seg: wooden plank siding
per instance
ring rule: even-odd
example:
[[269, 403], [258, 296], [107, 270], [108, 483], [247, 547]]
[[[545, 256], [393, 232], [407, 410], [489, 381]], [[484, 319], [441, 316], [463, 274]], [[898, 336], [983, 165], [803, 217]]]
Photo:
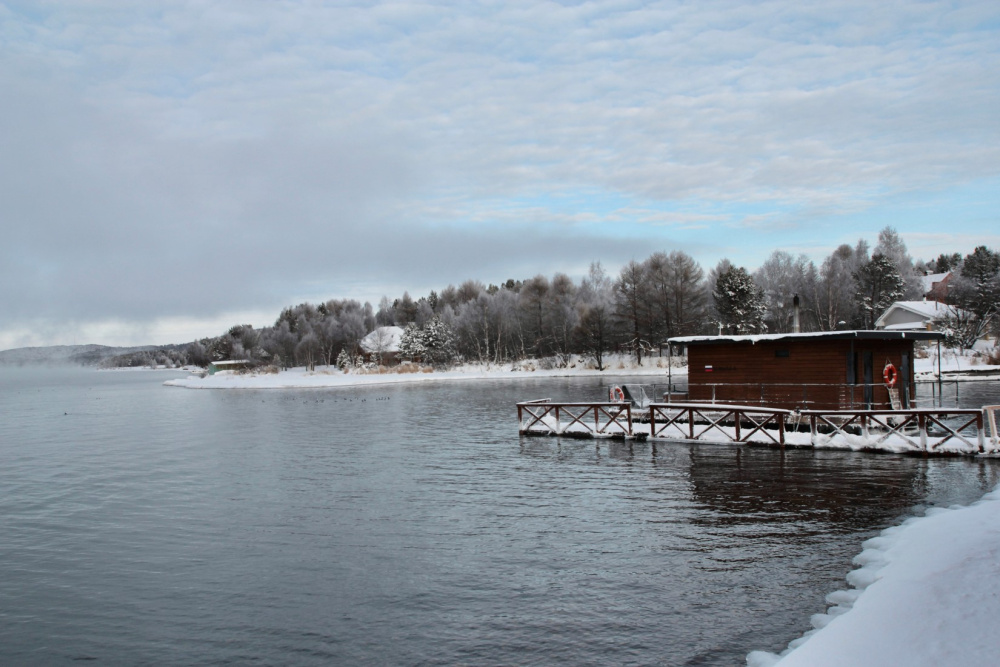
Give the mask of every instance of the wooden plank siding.
[[[897, 385], [903, 397], [903, 354], [909, 354], [909, 397], [914, 396], [913, 371], [913, 340], [891, 340], [795, 339], [755, 342], [739, 341], [688, 346], [689, 400], [693, 402], [712, 401], [738, 404], [761, 405], [778, 408], [847, 409], [866, 406], [864, 387], [864, 361], [866, 352], [871, 353], [872, 409], [890, 409], [890, 398], [882, 378], [883, 369], [887, 361], [892, 363], [900, 375]], [[849, 358], [853, 352], [855, 372], [853, 378], [849, 377]]]

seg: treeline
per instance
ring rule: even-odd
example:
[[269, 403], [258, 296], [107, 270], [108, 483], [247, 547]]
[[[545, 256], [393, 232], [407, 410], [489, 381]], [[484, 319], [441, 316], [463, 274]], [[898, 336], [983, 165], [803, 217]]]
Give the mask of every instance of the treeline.
[[629, 261], [615, 277], [607, 274], [598, 262], [591, 265], [589, 274], [578, 282], [561, 273], [487, 285], [473, 279], [415, 299], [407, 292], [391, 301], [384, 296], [377, 308], [351, 299], [301, 304], [283, 309], [273, 326], [260, 329], [238, 324], [221, 336], [192, 343], [185, 351], [188, 363], [204, 365], [213, 360], [244, 359], [285, 367], [359, 363], [361, 338], [378, 327], [392, 325], [406, 328], [409, 342], [422, 334], [448, 340], [448, 346], [435, 350], [433, 361], [441, 365], [460, 360], [498, 363], [524, 359], [586, 354], [602, 369], [608, 351], [630, 352], [639, 361], [670, 337], [696, 334], [784, 332], [792, 331], [797, 295], [800, 331], [873, 328], [876, 319], [894, 300], [922, 298], [921, 277], [929, 272], [954, 270], [952, 300], [964, 307], [975, 307], [981, 331], [995, 322], [1000, 295], [1000, 260], [996, 253], [982, 246], [966, 257], [945, 254], [930, 262], [913, 261], [895, 229], [885, 228], [872, 252], [866, 240], [836, 248], [818, 267], [805, 256], [776, 251], [752, 274], [724, 259], [707, 272], [686, 252], [657, 252], [642, 261]]
[[84, 363], [95, 364], [102, 368], [130, 368], [155, 367], [178, 368], [189, 364], [189, 352], [193, 344], [187, 345], [172, 345], [155, 348], [145, 348], [111, 356], [99, 356], [94, 355]]

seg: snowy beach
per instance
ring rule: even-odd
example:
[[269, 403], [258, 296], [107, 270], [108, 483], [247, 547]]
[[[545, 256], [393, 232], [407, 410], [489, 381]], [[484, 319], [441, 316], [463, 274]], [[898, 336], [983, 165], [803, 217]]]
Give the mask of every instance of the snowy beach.
[[[431, 372], [375, 372], [341, 371], [333, 367], [318, 367], [312, 371], [299, 367], [275, 373], [240, 373], [226, 372], [203, 377], [193, 374], [188, 377], [166, 381], [164, 385], [197, 389], [271, 389], [294, 388], [331, 388], [445, 381], [496, 380], [517, 380], [537, 378], [573, 377], [634, 376], [644, 378], [655, 378], [657, 382], [666, 382], [668, 376], [667, 357], [653, 357], [645, 359], [642, 366], [636, 366], [633, 360], [612, 359], [604, 371], [599, 371], [577, 360], [572, 361], [564, 367], [546, 368], [538, 361], [501, 364], [465, 364], [446, 370], [435, 370]], [[675, 366], [669, 371], [673, 377], [686, 377], [686, 367]]]
[[827, 598], [831, 609], [810, 619], [815, 629], [794, 642], [780, 655], [757, 651], [748, 654], [748, 667], [883, 667], [889, 665], [986, 667], [998, 664], [1000, 641], [988, 626], [1000, 611], [1000, 591], [997, 584], [1000, 570], [1000, 488], [969, 507], [932, 508], [922, 517], [912, 518], [864, 543], [862, 552], [853, 560], [861, 567], [846, 575], [852, 589], [833, 592]]
[[[667, 359], [663, 357], [652, 357], [644, 360], [642, 366], [636, 366], [633, 360], [613, 359], [603, 372], [590, 367], [578, 360], [559, 368], [544, 368], [538, 361], [501, 364], [472, 364], [460, 365], [448, 370], [404, 373], [395, 372], [391, 369], [384, 373], [368, 372], [344, 372], [332, 367], [319, 367], [311, 371], [303, 367], [294, 368], [274, 373], [242, 373], [226, 372], [203, 377], [195, 373], [188, 377], [166, 381], [164, 385], [197, 389], [263, 389], [345, 387], [422, 382], [497, 379], [525, 379], [545, 377], [570, 377], [635, 376], [641, 378], [656, 378], [663, 382], [668, 376]], [[1000, 366], [979, 364], [973, 365], [968, 357], [943, 355], [941, 367], [942, 377], [950, 380], [971, 381], [995, 381], [1000, 379]], [[916, 359], [915, 372], [918, 380], [936, 379], [937, 363], [934, 358]], [[688, 370], [675, 359], [669, 375], [675, 378], [685, 378]]]

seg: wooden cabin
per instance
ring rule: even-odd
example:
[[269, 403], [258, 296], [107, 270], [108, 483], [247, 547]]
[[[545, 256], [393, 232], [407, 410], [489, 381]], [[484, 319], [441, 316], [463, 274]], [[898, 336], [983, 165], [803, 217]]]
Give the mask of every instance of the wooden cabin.
[[[927, 331], [888, 331], [882, 330], [729, 336], [695, 336], [671, 338], [667, 343], [686, 346], [688, 358], [688, 401], [693, 402], [715, 402], [745, 405], [759, 405], [790, 409], [886, 409], [910, 407], [915, 394], [913, 363], [915, 341], [942, 341], [942, 333]], [[895, 369], [897, 395], [893, 398], [882, 376], [888, 363]]]

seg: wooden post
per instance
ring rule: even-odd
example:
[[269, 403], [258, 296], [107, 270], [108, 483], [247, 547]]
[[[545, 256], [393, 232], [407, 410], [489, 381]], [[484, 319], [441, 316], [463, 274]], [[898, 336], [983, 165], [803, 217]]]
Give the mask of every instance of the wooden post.
[[735, 434], [735, 441], [740, 442], [740, 411], [733, 411], [734, 418]]
[[990, 433], [991, 451], [995, 451], [1000, 445], [1000, 436], [998, 436], [996, 416], [996, 412], [1000, 410], [1000, 406], [984, 406], [983, 411], [988, 414], [990, 427]]
[[816, 446], [817, 430], [817, 419], [816, 415], [810, 415], [810, 440], [811, 444], [815, 447]]
[[983, 414], [981, 411], [976, 417], [976, 421], [978, 440], [979, 452], [985, 452], [984, 423]]
[[925, 453], [928, 451], [928, 445], [927, 422], [926, 415], [919, 413], [918, 416], [918, 425], [921, 447]]
[[560, 435], [560, 424], [559, 407], [557, 404], [554, 408], [555, 418], [555, 433]]
[[650, 438], [654, 438], [656, 434], [655, 420], [656, 408], [652, 405], [649, 406], [650, 414]]
[[667, 394], [668, 398], [668, 403], [670, 400], [670, 395], [672, 392], [672, 345], [668, 340], [668, 390]]
[[694, 408], [687, 408], [689, 416], [689, 439], [694, 441]]
[[785, 424], [784, 413], [777, 414], [778, 422], [779, 437], [780, 447], [783, 451], [785, 443]]
[[941, 347], [941, 341], [937, 340], [937, 361], [938, 407], [943, 407], [942, 399], [943, 389], [942, 382]]

